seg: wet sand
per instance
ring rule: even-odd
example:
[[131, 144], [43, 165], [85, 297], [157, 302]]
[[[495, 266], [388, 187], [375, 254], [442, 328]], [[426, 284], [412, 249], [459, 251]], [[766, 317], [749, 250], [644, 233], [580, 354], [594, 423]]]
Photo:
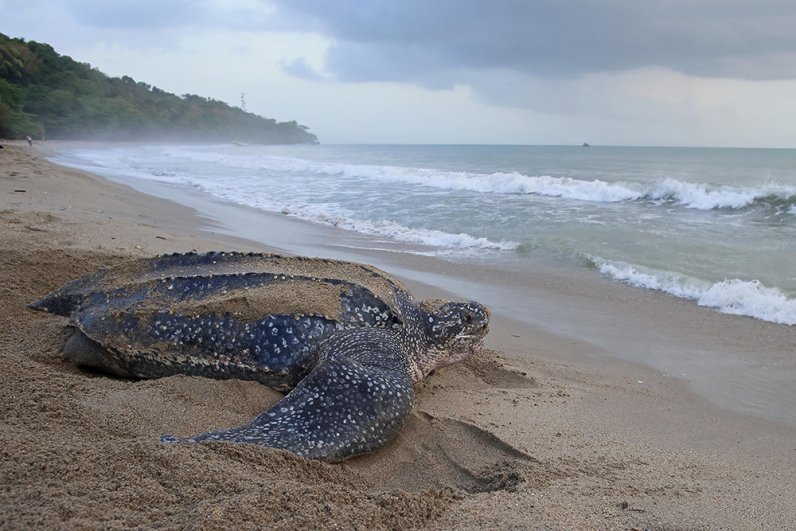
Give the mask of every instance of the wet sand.
[[[241, 237], [294, 254], [327, 257], [370, 263], [416, 282], [415, 292], [427, 296], [440, 295], [428, 286], [438, 287], [461, 298], [474, 298], [488, 305], [503, 323], [517, 321], [520, 330], [528, 328], [566, 338], [575, 338], [586, 344], [589, 356], [608, 361], [622, 359], [654, 368], [668, 376], [688, 383], [689, 388], [721, 407], [738, 412], [748, 413], [796, 426], [796, 327], [780, 325], [742, 316], [717, 315], [716, 310], [658, 292], [630, 287], [600, 276], [595, 269], [519, 255], [486, 256], [453, 261], [428, 256], [429, 247], [397, 242], [226, 202], [188, 187], [122, 175], [98, 166], [95, 171], [105, 171], [108, 178], [151, 195], [179, 203], [201, 213], [204, 226], [221, 233]], [[55, 158], [68, 163], [81, 162], [66, 155]], [[567, 356], [567, 349], [555, 353], [554, 360]]]
[[[280, 248], [279, 239], [242, 240], [188, 207], [142, 194], [122, 185], [45, 162], [43, 149], [8, 143], [0, 153], [0, 305], [0, 485], [0, 528], [45, 527], [414, 528], [794, 528], [796, 517], [796, 431], [790, 424], [715, 406], [733, 397], [732, 381], [705, 399], [686, 378], [668, 376], [669, 365], [643, 364], [629, 354], [642, 347], [686, 360], [694, 348], [733, 353], [756, 348], [778, 363], [793, 339], [793, 329], [725, 315], [611, 283], [589, 283], [554, 270], [529, 279], [499, 278], [490, 292], [489, 272], [458, 267], [436, 259], [339, 247], [336, 253], [361, 256], [405, 280], [418, 296], [438, 296], [437, 277], [456, 277], [447, 288], [479, 286], [496, 310], [486, 350], [470, 361], [438, 371], [418, 386], [414, 412], [398, 438], [381, 451], [336, 465], [305, 461], [286, 452], [220, 443], [173, 448], [157, 442], [161, 433], [186, 435], [244, 423], [281, 396], [255, 383], [176, 377], [147, 381], [120, 380], [79, 370], [60, 358], [65, 319], [31, 312], [24, 305], [79, 274], [135, 257], [190, 250], [264, 250], [263, 241]], [[301, 229], [272, 215], [274, 235]], [[321, 231], [315, 254], [328, 254], [332, 232]], [[524, 298], [525, 313], [505, 301], [513, 294]]]

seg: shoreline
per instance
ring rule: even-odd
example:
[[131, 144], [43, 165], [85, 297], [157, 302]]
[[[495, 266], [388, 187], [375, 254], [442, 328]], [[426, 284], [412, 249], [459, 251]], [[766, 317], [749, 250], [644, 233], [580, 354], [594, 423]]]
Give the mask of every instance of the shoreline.
[[[791, 503], [796, 466], [795, 429], [781, 423], [719, 409], [693, 393], [685, 381], [616, 354], [616, 348], [632, 351], [652, 344], [660, 353], [688, 355], [680, 339], [666, 336], [666, 323], [680, 327], [682, 335], [724, 352], [725, 346], [742, 350], [756, 346], [775, 355], [791, 337], [750, 319], [723, 315], [670, 298], [607, 281], [592, 282], [552, 271], [538, 278], [511, 279], [507, 274], [485, 284], [489, 269], [396, 253], [333, 248], [404, 278], [418, 297], [439, 296], [441, 287], [468, 297], [490, 296], [495, 316], [485, 352], [475, 360], [441, 370], [418, 386], [415, 411], [397, 440], [381, 451], [337, 465], [314, 464], [277, 451], [217, 444], [171, 449], [156, 443], [158, 433], [188, 434], [246, 421], [279, 396], [255, 384], [180, 377], [134, 383], [86, 374], [66, 364], [59, 355], [62, 320], [28, 313], [23, 304], [82, 272], [131, 257], [194, 249], [265, 250], [267, 245], [231, 235], [210, 216], [174, 202], [136, 192], [129, 187], [41, 160], [49, 153], [12, 143], [0, 153], [3, 169], [3, 294], [2, 381], [7, 422], [1, 429], [3, 492], [0, 525], [179, 526], [189, 522], [230, 527], [271, 523], [276, 527], [350, 525], [451, 528], [498, 527], [604, 528], [609, 527], [731, 527], [788, 528], [796, 519]], [[289, 241], [291, 230], [273, 215], [264, 222]], [[641, 326], [668, 318], [651, 337]], [[506, 302], [520, 294], [525, 300], [522, 310]], [[335, 231], [318, 230], [318, 240], [328, 242]]]
[[[621, 360], [646, 366], [661, 374], [686, 383], [691, 390], [724, 409], [758, 416], [796, 426], [796, 365], [791, 353], [796, 351], [796, 327], [767, 322], [748, 317], [726, 314], [662, 292], [631, 286], [600, 275], [597, 271], [538, 262], [532, 267], [499, 267], [489, 261], [463, 261], [416, 254], [425, 247], [395, 242], [384, 243], [378, 238], [221, 200], [191, 188], [109, 173], [102, 177], [151, 196], [171, 201], [192, 209], [201, 220], [200, 227], [293, 254], [369, 262], [414, 283], [415, 292], [426, 297], [451, 296], [476, 299], [486, 304], [516, 331], [528, 326], [566, 340], [572, 337], [592, 346], [590, 356], [605, 361]], [[488, 335], [488, 344], [505, 351], [505, 345], [493, 341]], [[511, 353], [523, 355], [521, 348]], [[428, 290], [432, 286], [443, 291]]]

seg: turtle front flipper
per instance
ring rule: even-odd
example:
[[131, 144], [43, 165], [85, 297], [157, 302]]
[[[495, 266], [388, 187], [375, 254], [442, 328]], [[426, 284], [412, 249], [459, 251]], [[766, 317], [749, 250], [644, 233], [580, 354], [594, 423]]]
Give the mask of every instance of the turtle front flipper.
[[323, 344], [316, 367], [282, 400], [248, 424], [235, 428], [202, 434], [186, 439], [164, 436], [162, 442], [191, 443], [206, 441], [227, 441], [288, 450], [306, 458], [334, 462], [374, 450], [383, 446], [398, 433], [412, 407], [413, 390], [406, 364], [406, 354], [393, 334], [386, 330], [363, 329], [338, 333]]

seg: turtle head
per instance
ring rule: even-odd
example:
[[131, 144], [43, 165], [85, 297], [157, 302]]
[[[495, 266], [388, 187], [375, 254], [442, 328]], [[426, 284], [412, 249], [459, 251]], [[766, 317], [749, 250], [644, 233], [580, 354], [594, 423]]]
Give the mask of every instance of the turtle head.
[[437, 368], [453, 364], [465, 359], [480, 348], [488, 331], [489, 312], [486, 307], [475, 301], [427, 300], [420, 304], [421, 318], [428, 344], [426, 349], [421, 349], [410, 365], [413, 381], [418, 381]]

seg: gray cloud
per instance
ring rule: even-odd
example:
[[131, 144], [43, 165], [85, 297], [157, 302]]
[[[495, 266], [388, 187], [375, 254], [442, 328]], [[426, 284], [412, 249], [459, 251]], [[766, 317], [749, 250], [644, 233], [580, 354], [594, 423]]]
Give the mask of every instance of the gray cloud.
[[345, 81], [411, 81], [429, 86], [449, 86], [459, 81], [456, 74], [466, 71], [509, 70], [537, 77], [570, 78], [590, 73], [613, 72], [656, 66], [693, 75], [747, 79], [790, 79], [796, 77], [796, 2], [789, 0], [665, 0], [653, 2], [634, 0], [354, 0], [273, 0], [293, 29], [322, 32], [336, 40], [327, 56], [327, 71]]
[[302, 56], [291, 60], [286, 60], [282, 62], [282, 67], [283, 71], [292, 76], [297, 78], [311, 80], [318, 80], [322, 78]]

